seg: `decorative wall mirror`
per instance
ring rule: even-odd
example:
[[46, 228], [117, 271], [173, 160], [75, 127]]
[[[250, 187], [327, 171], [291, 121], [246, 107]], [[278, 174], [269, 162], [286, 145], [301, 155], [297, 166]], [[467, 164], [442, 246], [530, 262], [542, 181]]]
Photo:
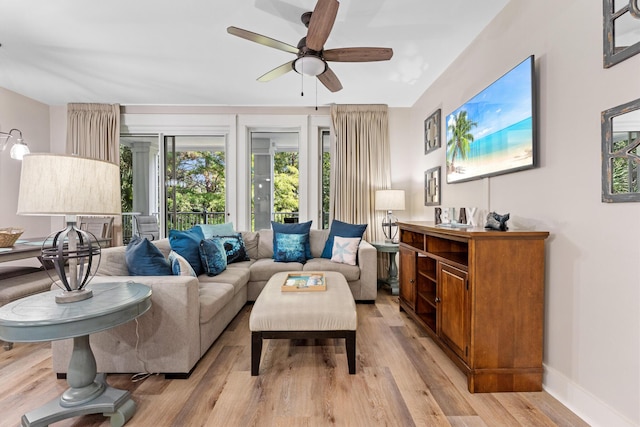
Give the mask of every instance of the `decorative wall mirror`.
[[440, 125], [441, 111], [442, 110], [438, 109], [433, 113], [425, 120], [424, 125], [424, 139], [425, 149], [424, 151], [425, 155], [435, 150], [441, 146], [440, 133]]
[[431, 206], [440, 205], [441, 203], [440, 184], [441, 180], [440, 173], [441, 167], [440, 166], [427, 170], [425, 173], [425, 206]]
[[603, 0], [604, 13], [603, 14], [603, 37], [604, 59], [604, 67], [608, 68], [640, 52], [640, 0]]
[[602, 112], [602, 202], [640, 202], [640, 189], [639, 185], [640, 165], [640, 98], [633, 101]]

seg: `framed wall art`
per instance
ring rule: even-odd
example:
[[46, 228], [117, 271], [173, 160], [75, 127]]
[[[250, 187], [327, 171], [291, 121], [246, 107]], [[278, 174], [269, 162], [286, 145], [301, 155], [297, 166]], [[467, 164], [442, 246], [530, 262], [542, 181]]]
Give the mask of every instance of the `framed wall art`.
[[429, 169], [425, 173], [425, 206], [433, 206], [441, 204], [441, 167], [440, 166]]
[[441, 111], [442, 110], [438, 109], [427, 118], [424, 123], [424, 137], [425, 149], [424, 151], [425, 155], [435, 150], [441, 146], [440, 135]]

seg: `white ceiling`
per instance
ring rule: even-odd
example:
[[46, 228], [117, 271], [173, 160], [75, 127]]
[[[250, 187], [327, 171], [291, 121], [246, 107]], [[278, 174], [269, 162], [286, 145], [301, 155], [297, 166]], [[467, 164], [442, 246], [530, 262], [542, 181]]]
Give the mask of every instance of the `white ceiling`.
[[[292, 54], [260, 45], [228, 34], [225, 28], [235, 26], [262, 34], [295, 46], [307, 32], [299, 17], [303, 11], [313, 10], [315, 0], [111, 0], [103, 1], [71, 0], [0, 0], [0, 86], [50, 105], [63, 105], [70, 102], [119, 103], [123, 105], [159, 104], [164, 105], [301, 106], [356, 103], [382, 103], [394, 107], [411, 107], [417, 99], [506, 4], [509, 0], [341, 0], [336, 22], [325, 45], [326, 49], [341, 47], [390, 47], [395, 51], [391, 61], [368, 63], [329, 63], [345, 88], [333, 94], [317, 83], [317, 105], [315, 79], [292, 72], [265, 84], [255, 81], [260, 75], [294, 58]], [[299, 96], [303, 85], [305, 96]]]

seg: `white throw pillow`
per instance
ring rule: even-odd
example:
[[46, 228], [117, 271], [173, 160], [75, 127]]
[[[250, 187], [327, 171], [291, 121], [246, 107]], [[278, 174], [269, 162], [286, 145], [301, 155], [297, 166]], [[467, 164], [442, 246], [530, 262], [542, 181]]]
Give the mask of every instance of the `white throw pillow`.
[[356, 265], [356, 260], [358, 248], [361, 238], [357, 237], [353, 238], [347, 238], [338, 236], [334, 236], [334, 240], [331, 261], [351, 265]]
[[173, 275], [190, 276], [197, 277], [196, 273], [187, 260], [176, 252], [172, 250], [169, 255], [168, 258], [172, 271]]

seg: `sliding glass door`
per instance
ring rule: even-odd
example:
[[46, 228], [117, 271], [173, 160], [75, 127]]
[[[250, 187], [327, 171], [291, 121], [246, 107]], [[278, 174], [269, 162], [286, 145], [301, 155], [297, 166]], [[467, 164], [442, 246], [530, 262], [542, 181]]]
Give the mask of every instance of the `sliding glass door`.
[[226, 222], [227, 211], [226, 206], [226, 173], [225, 136], [164, 136], [165, 180], [164, 186], [166, 219], [166, 229], [186, 230], [199, 223], [210, 224], [220, 224]]

